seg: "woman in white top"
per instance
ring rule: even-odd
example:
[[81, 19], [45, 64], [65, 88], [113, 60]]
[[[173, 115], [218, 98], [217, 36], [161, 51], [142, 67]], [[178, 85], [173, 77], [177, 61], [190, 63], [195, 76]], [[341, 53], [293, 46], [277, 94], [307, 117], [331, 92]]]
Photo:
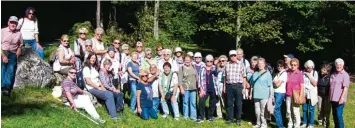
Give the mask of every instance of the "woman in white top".
[[[315, 105], [317, 104], [318, 100], [318, 93], [317, 89], [318, 75], [317, 71], [314, 70], [315, 66], [312, 60], [309, 60], [305, 63], [304, 68], [305, 66], [304, 77], [304, 92], [306, 99], [307, 99], [305, 105], [304, 103], [302, 107], [303, 109], [303, 123], [301, 127], [306, 127], [308, 123], [308, 126], [309, 128], [313, 128], [314, 127], [315, 109]], [[309, 115], [308, 113], [309, 110]]]
[[101, 63], [101, 61], [103, 57], [103, 55], [107, 53], [107, 50], [105, 50], [104, 43], [102, 40], [102, 38], [104, 31], [102, 28], [96, 28], [95, 31], [95, 37], [91, 39], [92, 41], [92, 46], [93, 52], [97, 55], [98, 63]]
[[74, 64], [75, 63], [74, 58], [74, 54], [72, 50], [70, 49], [69, 42], [69, 36], [65, 34], [61, 36], [61, 43], [58, 49], [57, 50], [55, 62], [53, 64], [53, 71], [58, 72], [63, 75], [67, 75], [67, 74], [69, 70]]
[[283, 128], [283, 123], [282, 119], [281, 106], [285, 98], [286, 94], [286, 90], [287, 74], [286, 69], [285, 71], [286, 66], [284, 61], [282, 60], [278, 60], [277, 63], [277, 68], [279, 72], [277, 74], [274, 78], [273, 80], [274, 88], [274, 100], [275, 102], [274, 115], [276, 123], [276, 126], [279, 128]]
[[19, 20], [18, 24], [17, 29], [20, 30], [25, 44], [31, 46], [34, 51], [38, 54], [41, 59], [44, 59], [44, 51], [39, 42], [38, 33], [39, 35], [38, 28], [38, 21], [36, 17], [35, 16], [35, 9], [31, 7], [30, 7], [26, 9], [25, 13], [25, 17]]

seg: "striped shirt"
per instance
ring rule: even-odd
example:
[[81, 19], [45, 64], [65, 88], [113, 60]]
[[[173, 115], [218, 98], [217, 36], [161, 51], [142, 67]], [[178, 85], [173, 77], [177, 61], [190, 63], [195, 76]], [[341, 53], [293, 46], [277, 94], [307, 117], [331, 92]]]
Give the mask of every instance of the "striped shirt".
[[70, 92], [74, 98], [78, 93], [79, 95], [79, 91], [80, 89], [76, 84], [76, 83], [71, 80], [67, 79], [66, 79], [64, 80], [63, 80], [61, 85], [62, 89], [62, 96], [66, 98], [66, 94], [64, 93], [69, 92]]
[[245, 67], [242, 61], [238, 61], [234, 63], [231, 62], [227, 63], [225, 67], [226, 81], [227, 84], [232, 84], [243, 83], [243, 78], [246, 77]]

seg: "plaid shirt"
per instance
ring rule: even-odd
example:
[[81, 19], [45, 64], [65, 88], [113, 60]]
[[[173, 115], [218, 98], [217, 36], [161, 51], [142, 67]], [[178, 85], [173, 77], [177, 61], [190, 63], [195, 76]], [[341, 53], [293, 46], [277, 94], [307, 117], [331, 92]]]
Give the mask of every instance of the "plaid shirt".
[[[202, 68], [201, 69], [201, 70], [199, 74], [198, 87], [203, 89], [206, 92], [207, 92], [207, 85], [208, 87], [207, 82], [208, 82], [206, 77], [208, 77], [206, 71], [207, 71], [205, 67], [204, 67]], [[217, 71], [215, 66], [213, 66], [211, 71], [209, 72], [212, 73], [213, 84], [215, 91], [216, 95], [218, 95], [217, 80]], [[205, 93], [206, 96], [207, 93]]]
[[243, 77], [246, 77], [245, 67], [242, 61], [238, 61], [234, 63], [230, 62], [228, 62], [225, 67], [226, 81], [227, 84], [232, 84], [243, 83]]

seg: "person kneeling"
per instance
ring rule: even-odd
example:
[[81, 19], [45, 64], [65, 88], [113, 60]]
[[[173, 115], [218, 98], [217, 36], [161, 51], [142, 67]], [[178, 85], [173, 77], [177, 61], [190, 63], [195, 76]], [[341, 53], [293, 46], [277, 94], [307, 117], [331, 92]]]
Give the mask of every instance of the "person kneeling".
[[63, 91], [62, 92], [62, 96], [63, 96], [62, 100], [65, 105], [69, 106], [74, 110], [76, 110], [78, 108], [82, 108], [92, 117], [98, 121], [102, 123], [103, 123], [106, 121], [101, 119], [95, 108], [88, 95], [85, 95], [89, 92], [83, 90], [78, 87], [74, 81], [75, 81], [76, 75], [76, 71], [74, 68], [70, 68], [68, 74], [67, 78], [64, 80], [63, 81], [61, 85]]
[[145, 71], [141, 71], [140, 76], [140, 80], [138, 81], [136, 93], [137, 95], [137, 110], [141, 117], [142, 118], [145, 120], [148, 120], [151, 116], [153, 119], [157, 119], [158, 118], [157, 113], [154, 109], [153, 106], [153, 93], [151, 83], [148, 82], [148, 73]]

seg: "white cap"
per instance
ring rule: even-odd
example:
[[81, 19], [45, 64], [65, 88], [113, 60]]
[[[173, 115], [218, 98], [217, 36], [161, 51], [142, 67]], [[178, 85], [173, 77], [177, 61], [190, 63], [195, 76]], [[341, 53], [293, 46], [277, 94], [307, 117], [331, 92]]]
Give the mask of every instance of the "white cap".
[[15, 16], [10, 16], [9, 20], [7, 21], [9, 22], [13, 21], [14, 22], [18, 22], [18, 18]]
[[192, 57], [194, 55], [193, 52], [188, 52], [187, 54]]
[[196, 52], [194, 55], [194, 57], [202, 57], [202, 54], [200, 52]]
[[176, 47], [175, 50], [175, 52], [182, 52], [182, 49], [180, 47]]
[[136, 46], [140, 45], [144, 45], [143, 44], [141, 41], [137, 41]]
[[236, 55], [237, 54], [236, 50], [230, 50], [229, 53], [229, 55]]
[[338, 57], [335, 61], [335, 65], [336, 64], [344, 65], [345, 63], [343, 59], [339, 58]]
[[205, 57], [206, 62], [207, 61], [209, 61], [214, 60], [213, 56], [209, 54]]

